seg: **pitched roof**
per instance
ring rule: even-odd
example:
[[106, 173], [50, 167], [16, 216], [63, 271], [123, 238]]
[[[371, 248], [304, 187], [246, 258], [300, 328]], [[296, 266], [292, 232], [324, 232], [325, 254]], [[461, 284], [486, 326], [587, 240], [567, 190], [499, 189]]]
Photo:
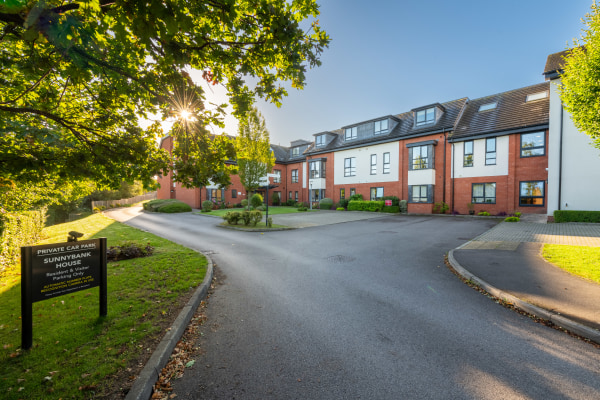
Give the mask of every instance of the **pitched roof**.
[[[359, 140], [344, 140], [344, 129], [333, 131], [327, 133], [334, 133], [337, 137], [325, 146], [316, 147], [313, 143], [304, 154], [309, 155], [341, 150], [348, 148], [360, 147], [365, 145], [381, 143], [408, 138], [422, 136], [446, 130], [452, 130], [468, 98], [462, 98], [441, 104], [435, 103], [435, 105], [440, 106], [444, 111], [441, 117], [433, 124], [429, 124], [425, 126], [416, 127], [414, 119], [415, 113], [411, 111], [395, 115], [388, 116], [400, 122], [387, 134], [374, 136]], [[355, 124], [347, 125], [343, 127], [350, 127], [382, 119], [383, 117], [373, 119]], [[420, 107], [413, 110], [418, 110], [423, 107]]]
[[[549, 94], [543, 98], [527, 102], [526, 96], [549, 91], [549, 82], [542, 83], [473, 100], [468, 103], [452, 135], [450, 140], [454, 141], [475, 136], [497, 133], [499, 134], [512, 132], [516, 130], [539, 129], [547, 127], [549, 120]], [[496, 108], [483, 111], [479, 111], [481, 106], [492, 103], [497, 103]]]

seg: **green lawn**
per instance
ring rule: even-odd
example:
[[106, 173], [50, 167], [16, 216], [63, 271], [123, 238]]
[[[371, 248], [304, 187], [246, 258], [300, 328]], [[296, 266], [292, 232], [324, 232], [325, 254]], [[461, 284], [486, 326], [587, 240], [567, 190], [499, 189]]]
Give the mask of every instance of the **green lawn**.
[[[299, 212], [296, 207], [280, 206], [270, 206], [268, 210], [269, 215], [287, 214], [292, 213], [297, 213]], [[230, 211], [236, 211], [240, 212], [245, 209], [239, 208], [233, 208], [231, 209], [224, 209], [214, 210], [210, 212], [206, 213], [202, 212], [197, 212], [196, 214], [217, 216], [221, 217], [226, 213]], [[317, 211], [319, 210], [309, 210], [305, 212]], [[266, 211], [263, 211], [263, 217], [266, 213]]]
[[600, 247], [571, 246], [567, 245], [557, 245], [545, 244], [543, 250], [543, 255], [545, 259], [566, 271], [570, 273], [595, 282], [600, 284]]
[[33, 347], [26, 351], [21, 351], [20, 266], [16, 267], [0, 276], [0, 391], [5, 399], [115, 398], [121, 390], [119, 386], [128, 376], [136, 373], [141, 359], [150, 355], [168, 327], [176, 317], [183, 304], [182, 300], [188, 297], [203, 280], [206, 272], [206, 258], [196, 252], [148, 233], [137, 230], [97, 214], [76, 221], [53, 226], [45, 230], [46, 243], [65, 242], [68, 230], [76, 230], [86, 234], [81, 240], [107, 236], [108, 247], [132, 241], [142, 245], [149, 244], [155, 248], [154, 255], [149, 257], [108, 263], [108, 316], [99, 318], [99, 287], [33, 303]]

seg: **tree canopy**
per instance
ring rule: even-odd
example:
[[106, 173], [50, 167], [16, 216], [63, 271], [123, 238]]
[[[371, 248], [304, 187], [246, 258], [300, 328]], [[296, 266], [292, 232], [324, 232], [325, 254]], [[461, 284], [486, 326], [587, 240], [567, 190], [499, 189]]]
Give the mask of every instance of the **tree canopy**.
[[[319, 55], [328, 44], [330, 37], [317, 25], [318, 7], [315, 0], [56, 0], [34, 1], [8, 0], [0, 4], [0, 176], [12, 182], [41, 182], [56, 179], [90, 179], [117, 187], [122, 181], [140, 180], [147, 184], [158, 171], [171, 169], [169, 155], [157, 148], [156, 142], [162, 131], [157, 123], [144, 130], [138, 126], [138, 119], [154, 114], [167, 118], [185, 110], [195, 116], [197, 125], [222, 124], [219, 110], [207, 112], [203, 90], [189, 76], [190, 69], [200, 70], [205, 81], [226, 86], [236, 116], [243, 116], [257, 96], [278, 104], [287, 93], [282, 83], [289, 82], [293, 88], [304, 88], [306, 69], [320, 65]], [[175, 175], [186, 182], [202, 182], [223, 172], [221, 166], [214, 167], [211, 162], [229, 155], [226, 144], [205, 139], [198, 140], [176, 159], [181, 172]], [[187, 160], [198, 161], [207, 149], [219, 153], [202, 168], [197, 165], [188, 171], [182, 163]], [[207, 135], [204, 129], [187, 130], [186, 135]], [[184, 135], [185, 129], [179, 129], [177, 135]]]
[[571, 114], [573, 122], [578, 129], [591, 137], [596, 147], [600, 148], [600, 9], [595, 0], [591, 7], [591, 12], [587, 14], [583, 21], [586, 27], [580, 40], [575, 40], [575, 47], [567, 53], [565, 60], [564, 71], [561, 77], [561, 83], [559, 87], [559, 93], [567, 111]]
[[256, 108], [252, 108], [247, 114], [246, 118], [240, 123], [238, 136], [235, 140], [236, 153], [239, 177], [242, 184], [247, 191], [252, 191], [260, 186], [260, 180], [268, 175], [275, 163], [275, 158], [270, 147], [269, 133], [266, 127], [264, 119], [260, 113]]

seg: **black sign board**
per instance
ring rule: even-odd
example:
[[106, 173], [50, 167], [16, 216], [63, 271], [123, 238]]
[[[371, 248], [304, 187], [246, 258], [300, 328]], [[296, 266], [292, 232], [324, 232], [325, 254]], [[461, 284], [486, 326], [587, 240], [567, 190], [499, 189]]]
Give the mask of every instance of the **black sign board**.
[[104, 317], [107, 313], [106, 251], [106, 238], [91, 240], [23, 247], [21, 248], [22, 258], [21, 262], [22, 276], [21, 295], [22, 299], [22, 322], [23, 326], [22, 341], [22, 348], [26, 349], [31, 347], [32, 337], [32, 303], [71, 293], [100, 286], [100, 315]]

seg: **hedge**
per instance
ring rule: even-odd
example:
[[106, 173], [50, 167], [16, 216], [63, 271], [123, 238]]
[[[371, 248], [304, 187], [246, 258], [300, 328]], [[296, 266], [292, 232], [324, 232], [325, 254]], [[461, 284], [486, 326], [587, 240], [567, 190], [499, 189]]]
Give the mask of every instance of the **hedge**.
[[351, 200], [348, 204], [348, 211], [370, 211], [374, 212], [381, 211], [384, 206], [384, 201], [371, 201]]
[[179, 200], [173, 199], [158, 199], [156, 200], [152, 200], [143, 204], [144, 210], [154, 212], [172, 213], [181, 212], [188, 212], [192, 210], [190, 206], [183, 202]]
[[556, 223], [567, 222], [579, 222], [600, 223], [600, 211], [592, 211], [570, 210], [554, 210], [554, 220]]
[[383, 212], [390, 213], [399, 213], [400, 211], [400, 210], [399, 206], [384, 206], [382, 210]]
[[0, 213], [0, 272], [17, 263], [20, 257], [20, 247], [34, 244], [41, 239], [41, 234], [46, 216], [46, 207], [40, 210], [16, 213]]
[[391, 200], [392, 202], [391, 206], [399, 206], [399, 198], [396, 196], [383, 196], [381, 199], [385, 201], [386, 200]]
[[333, 206], [333, 200], [329, 198], [324, 198], [319, 201], [319, 209], [323, 209], [330, 210]]

